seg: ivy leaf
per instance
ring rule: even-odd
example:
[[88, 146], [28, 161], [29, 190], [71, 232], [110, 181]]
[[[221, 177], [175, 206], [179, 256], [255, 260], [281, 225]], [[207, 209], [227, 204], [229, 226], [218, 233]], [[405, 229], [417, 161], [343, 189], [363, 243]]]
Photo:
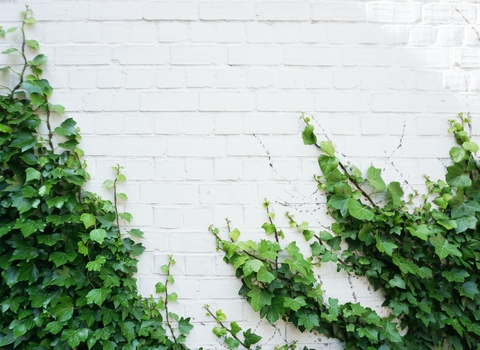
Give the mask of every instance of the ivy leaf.
[[451, 218], [454, 219], [467, 216], [474, 216], [476, 212], [480, 211], [480, 204], [474, 201], [470, 200], [466, 201], [462, 193], [460, 193], [454, 197], [450, 200], [449, 204], [452, 208], [451, 213]]
[[465, 278], [469, 277], [470, 276], [468, 272], [462, 269], [455, 267], [454, 267], [449, 271], [444, 271], [442, 272], [442, 276], [448, 280], [450, 282], [464, 282]]
[[316, 143], [317, 142], [317, 138], [315, 134], [313, 133], [314, 129], [314, 126], [312, 125], [307, 125], [302, 133], [302, 138], [305, 145], [311, 145]]
[[87, 328], [82, 328], [78, 329], [66, 329], [62, 332], [61, 339], [62, 340], [67, 340], [68, 344], [73, 348], [76, 348], [81, 342], [85, 342], [88, 337], [89, 332]]
[[256, 259], [249, 259], [245, 264], [243, 267], [243, 271], [246, 277], [247, 276], [248, 276], [254, 272], [258, 272], [263, 265], [263, 264], [260, 260]]
[[280, 316], [284, 314], [284, 298], [281, 296], [277, 296], [272, 299], [271, 305], [264, 307], [261, 311], [260, 315], [261, 317], [265, 317], [270, 324], [274, 324], [280, 317]]
[[44, 79], [35, 80], [37, 79], [33, 80], [25, 80], [22, 84], [21, 86], [31, 94], [37, 93], [41, 95], [51, 96], [53, 90], [52, 89], [48, 81]]
[[25, 40], [25, 43], [30, 47], [36, 50], [40, 49], [39, 48], [39, 45], [37, 41], [35, 40]]
[[27, 63], [31, 66], [36, 66], [34, 67], [45, 64], [47, 61], [47, 57], [43, 54], [39, 54], [32, 60]]
[[383, 253], [385, 253], [390, 256], [392, 256], [393, 252], [393, 249], [395, 249], [399, 247], [395, 244], [391, 242], [380, 239], [378, 235], [376, 235], [376, 246], [379, 251]]
[[183, 334], [189, 334], [191, 330], [192, 330], [194, 326], [191, 324], [190, 323], [190, 317], [186, 318], [181, 317], [178, 322], [178, 328], [180, 333]]
[[459, 290], [460, 294], [469, 298], [475, 300], [476, 295], [480, 294], [476, 283], [471, 281], [468, 282], [465, 282]]
[[101, 287], [103, 288], [98, 288], [90, 290], [87, 294], [86, 296], [87, 300], [87, 303], [90, 304], [94, 303], [98, 305], [99, 306], [101, 306], [107, 297], [111, 292], [111, 290], [107, 288]]
[[257, 274], [257, 280], [261, 282], [269, 283], [275, 280], [275, 276], [270, 272], [269, 272], [265, 266], [262, 266], [259, 270]]
[[57, 135], [64, 136], [75, 136], [77, 135], [76, 122], [71, 118], [69, 118], [62, 122], [60, 126], [55, 128], [54, 131]]
[[298, 323], [300, 325], [305, 327], [308, 331], [312, 331], [314, 327], [318, 327], [319, 325], [319, 318], [318, 314], [310, 312], [309, 313], [305, 312], [299, 312]]
[[230, 327], [232, 335], [234, 336], [243, 329], [238, 325], [238, 323], [234, 321], [230, 323]]
[[390, 279], [389, 281], [389, 285], [392, 287], [397, 287], [403, 289], [407, 288], [406, 287], [405, 282], [401, 276], [402, 275], [396, 274], [393, 279]]
[[338, 158], [325, 155], [320, 155], [318, 159], [318, 163], [321, 169], [324, 174], [328, 174], [329, 173], [335, 169], [337, 169], [339, 164], [339, 160]]
[[347, 199], [347, 207], [351, 216], [359, 220], [364, 220], [371, 221], [374, 217], [375, 216], [373, 212], [366, 206], [360, 203], [359, 201], [352, 198]]
[[284, 307], [285, 307], [289, 308], [294, 311], [298, 311], [302, 306], [306, 306], [305, 297], [302, 296], [298, 296], [293, 299], [289, 297], [284, 298]]
[[273, 293], [271, 293], [265, 290], [263, 290], [256, 286], [252, 286], [252, 288], [247, 294], [247, 295], [250, 299], [250, 305], [251, 303], [253, 309], [257, 312], [267, 305], [271, 305], [271, 301], [274, 297]]
[[89, 235], [91, 240], [96, 242], [100, 244], [102, 244], [105, 239], [107, 236], [107, 232], [103, 229], [95, 229], [91, 231]]
[[212, 331], [216, 336], [220, 338], [227, 335], [227, 330], [224, 328], [219, 326], [215, 326], [212, 330]]
[[232, 242], [236, 242], [240, 236], [240, 231], [236, 228], [229, 233], [229, 237], [234, 241]]
[[470, 151], [473, 153], [474, 153], [478, 152], [479, 148], [479, 147], [476, 143], [472, 142], [464, 142], [462, 145], [462, 146], [465, 150]]
[[450, 243], [449, 243], [440, 233], [435, 236], [429, 238], [429, 242], [433, 245], [435, 249], [435, 253], [442, 259], [446, 258], [449, 255], [460, 257], [462, 257], [462, 253], [458, 250], [458, 246]]
[[52, 321], [48, 323], [45, 328], [46, 331], [51, 333], [52, 334], [56, 334], [60, 332], [63, 328], [64, 327], [62, 322], [56, 321]]
[[46, 223], [42, 221], [36, 220], [38, 221], [34, 221], [30, 219], [26, 219], [23, 223], [20, 219], [16, 221], [14, 228], [19, 229], [20, 229], [25, 238], [36, 232], [43, 232], [46, 226]]
[[278, 243], [273, 243], [269, 241], [265, 240], [261, 240], [258, 246], [258, 249], [259, 257], [265, 259], [269, 259], [273, 260], [277, 258], [278, 254], [277, 252], [281, 249]]
[[132, 229], [129, 231], [128, 232], [131, 236], [139, 238], [143, 238], [144, 232], [138, 229]]
[[391, 195], [393, 205], [395, 208], [401, 205], [401, 199], [404, 194], [404, 192], [399, 182], [391, 182], [387, 187], [387, 192]]
[[454, 221], [456, 222], [455, 232], [460, 233], [464, 232], [468, 229], [475, 229], [477, 224], [478, 220], [475, 216], [468, 216], [464, 217], [458, 218]]
[[368, 170], [367, 171], [367, 179], [370, 185], [374, 187], [377, 191], [384, 191], [387, 187], [384, 181], [381, 177], [381, 169], [370, 166]]
[[465, 173], [463, 165], [459, 163], [455, 163], [454, 165], [447, 167], [447, 173], [445, 177], [447, 184], [461, 189], [471, 187], [472, 181], [466, 173]]
[[450, 149], [449, 154], [452, 160], [456, 163], [458, 163], [465, 160], [468, 160], [469, 156], [464, 148], [456, 146]]
[[332, 142], [330, 141], [324, 141], [320, 142], [320, 149], [328, 155], [332, 157], [334, 157], [335, 153], [335, 149]]
[[50, 310], [50, 314], [55, 317], [58, 322], [65, 322], [71, 319], [73, 315], [74, 308], [72, 300], [69, 298], [64, 298], [63, 300], [51, 309]]
[[262, 337], [255, 334], [251, 332], [251, 329], [249, 329], [245, 332], [243, 332], [244, 340], [244, 342], [247, 348], [250, 348], [250, 346], [259, 342], [262, 338]]
[[80, 219], [83, 223], [86, 229], [87, 229], [92, 226], [94, 226], [96, 221], [95, 216], [89, 213], [83, 213], [80, 217]]
[[10, 145], [12, 147], [17, 148], [21, 148], [22, 152], [24, 152], [29, 149], [33, 148], [37, 143], [37, 139], [36, 138], [32, 136], [32, 134], [28, 132], [21, 131], [13, 134], [14, 138]]

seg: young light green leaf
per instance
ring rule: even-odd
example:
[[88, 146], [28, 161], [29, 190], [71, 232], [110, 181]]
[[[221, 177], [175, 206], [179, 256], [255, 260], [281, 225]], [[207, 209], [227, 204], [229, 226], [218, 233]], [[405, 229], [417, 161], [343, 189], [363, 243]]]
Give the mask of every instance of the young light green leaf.
[[373, 211], [371, 210], [366, 206], [362, 204], [358, 201], [350, 197], [347, 201], [346, 205], [351, 216], [359, 220], [364, 220], [371, 221], [374, 217], [375, 216]]
[[80, 219], [83, 223], [86, 229], [87, 229], [90, 227], [95, 225], [96, 221], [95, 216], [89, 213], [83, 213], [80, 217]]
[[91, 231], [89, 235], [91, 240], [96, 242], [100, 244], [102, 244], [105, 239], [107, 236], [107, 232], [103, 229], [95, 229]]
[[334, 147], [332, 142], [330, 141], [323, 141], [321, 142], [320, 143], [320, 149], [328, 155], [332, 157], [336, 156], [335, 155], [335, 147]]
[[381, 169], [370, 166], [368, 170], [367, 171], [367, 179], [370, 185], [374, 187], [377, 191], [383, 191], [386, 189], [386, 185], [384, 181], [381, 177]]

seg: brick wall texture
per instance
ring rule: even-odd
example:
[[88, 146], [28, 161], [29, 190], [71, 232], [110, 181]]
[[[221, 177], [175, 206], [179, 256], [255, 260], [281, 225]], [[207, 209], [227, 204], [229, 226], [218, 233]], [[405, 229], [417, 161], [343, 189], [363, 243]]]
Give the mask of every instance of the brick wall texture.
[[[423, 189], [423, 174], [442, 179], [452, 139], [447, 133], [448, 121], [459, 112], [470, 113], [474, 138], [480, 134], [480, 5], [478, 0], [301, 0], [297, 1], [257, 0], [180, 1], [148, 0], [106, 1], [30, 0], [37, 22], [27, 30], [30, 37], [38, 40], [49, 59], [45, 75], [56, 91], [51, 101], [66, 106], [66, 116], [74, 118], [82, 129], [85, 157], [92, 180], [87, 189], [111, 196], [100, 187], [104, 180], [113, 176], [112, 165], [121, 164], [129, 181], [120, 188], [130, 199], [121, 206], [135, 216], [130, 226], [144, 230], [146, 250], [139, 263], [138, 283], [142, 295], [154, 294], [154, 283], [164, 279], [159, 268], [167, 261], [166, 254], [173, 254], [177, 263], [172, 271], [176, 280], [173, 290], [179, 294], [178, 314], [192, 317], [195, 325], [187, 344], [192, 348], [223, 348], [211, 331], [215, 323], [205, 315], [204, 303], [225, 311], [229, 319], [254, 329], [264, 337], [261, 343], [266, 349], [298, 338], [298, 345], [329, 349], [343, 349], [337, 341], [300, 333], [287, 324], [267, 325], [237, 293], [240, 284], [215, 248], [215, 241], [207, 229], [210, 224], [224, 228], [227, 216], [246, 238], [263, 239], [261, 226], [267, 218], [261, 204], [268, 197], [289, 240], [304, 240], [289, 228], [283, 214], [288, 211], [319, 229], [328, 228], [332, 221], [325, 215], [325, 198], [316, 189], [312, 176], [318, 173], [316, 148], [302, 145], [300, 112], [312, 117], [320, 138], [333, 140], [341, 158], [365, 169], [372, 164], [383, 169], [384, 179], [404, 183], [406, 192]], [[323, 266], [318, 273], [327, 295], [381, 309], [381, 293], [372, 291], [363, 280], [336, 273], [335, 266]], [[1, 0], [0, 23], [6, 27], [17, 24], [24, 1]], [[0, 57], [0, 63], [16, 63], [13, 57]], [[0, 49], [10, 45], [3, 39]]]

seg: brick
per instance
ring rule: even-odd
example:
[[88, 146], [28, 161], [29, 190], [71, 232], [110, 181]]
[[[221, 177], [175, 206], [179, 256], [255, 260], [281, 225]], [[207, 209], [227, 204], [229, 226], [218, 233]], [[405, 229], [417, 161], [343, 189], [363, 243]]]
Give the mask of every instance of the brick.
[[240, 180], [243, 176], [243, 171], [242, 164], [239, 160], [233, 159], [215, 159], [215, 180]]
[[390, 89], [397, 90], [405, 90], [414, 89], [415, 85], [415, 75], [413, 71], [408, 69], [404, 69], [400, 70], [395, 69], [387, 72], [388, 86]]
[[[62, 21], [70, 21], [83, 20], [87, 18], [87, 14], [88, 8], [84, 3], [80, 3], [76, 1], [63, 1], [59, 2], [55, 1], [56, 2], [43, 2], [41, 6], [35, 6], [34, 11], [34, 16], [37, 20]], [[16, 10], [12, 13], [19, 12], [19, 10]], [[4, 5], [2, 4], [2, 10]]]
[[315, 20], [325, 21], [360, 22], [365, 22], [367, 18], [365, 5], [360, 3], [350, 2], [345, 3], [343, 2], [323, 2], [319, 3], [313, 3], [313, 14], [312, 19]]
[[423, 17], [425, 23], [459, 23], [464, 24], [465, 20], [463, 16], [471, 23], [476, 23], [476, 9], [474, 5], [446, 4], [437, 4], [431, 3], [423, 6]]
[[185, 230], [197, 230], [200, 228], [208, 228], [212, 224], [213, 220], [213, 208], [202, 205], [194, 206], [191, 205], [182, 207], [182, 228]]
[[443, 85], [446, 89], [454, 91], [466, 91], [467, 89], [467, 77], [466, 72], [462, 71], [445, 71], [443, 74]]
[[357, 87], [359, 84], [359, 79], [357, 71], [353, 70], [334, 70], [333, 73], [334, 80], [334, 84], [335, 88], [340, 89], [349, 89]]
[[124, 120], [123, 116], [116, 114], [103, 114], [97, 118], [96, 125], [96, 130], [98, 135], [104, 134], [109, 135], [122, 134], [124, 127]]
[[125, 174], [129, 181], [148, 180], [153, 179], [153, 164], [152, 160], [148, 159], [127, 159], [125, 167]]
[[287, 89], [296, 89], [304, 87], [303, 70], [299, 69], [293, 69], [285, 70], [277, 69], [274, 76], [274, 86], [278, 88]]
[[282, 93], [259, 92], [257, 95], [257, 100], [258, 110], [263, 111], [295, 111], [299, 112], [304, 111], [309, 111], [313, 110], [313, 95], [309, 93]]
[[72, 28], [71, 24], [61, 23], [45, 23], [44, 42], [47, 43], [56, 43], [54, 44], [66, 43], [72, 40]]
[[480, 90], [480, 72], [478, 71], [474, 71], [469, 73], [469, 80], [468, 78], [469, 84], [469, 89], [472, 90], [476, 91]]
[[194, 114], [192, 115], [186, 115], [182, 118], [184, 126], [184, 133], [187, 135], [208, 135], [212, 133], [214, 129], [213, 126], [213, 117], [207, 114], [207, 115], [203, 114], [203, 115]]
[[266, 152], [262, 145], [253, 135], [243, 136], [238, 136], [232, 135], [227, 138], [227, 156], [265, 156]]
[[116, 135], [112, 135], [107, 138], [103, 137], [84, 136], [84, 139], [89, 142], [82, 143], [82, 149], [84, 149], [85, 153], [93, 156], [97, 155], [108, 156], [139, 156], [158, 156], [164, 154], [166, 147], [166, 140], [158, 137], [134, 137], [130, 135], [127, 137], [121, 137]]
[[183, 87], [186, 83], [186, 74], [183, 69], [173, 68], [164, 68], [156, 70], [156, 86], [159, 88], [178, 88]]
[[168, 147], [167, 156], [184, 156], [193, 157], [197, 156], [204, 157], [221, 156], [225, 155], [225, 140], [221, 137], [210, 138], [200, 137], [171, 138], [168, 141]]
[[216, 34], [215, 38], [217, 42], [222, 43], [236, 43], [245, 42], [246, 38], [245, 28], [243, 24], [239, 23], [217, 23], [215, 28]]
[[338, 64], [341, 60], [340, 50], [337, 48], [311, 47], [286, 47], [285, 52], [285, 61], [286, 65], [296, 65], [303, 66], [301, 65], [312, 66], [330, 66]]
[[389, 84], [388, 78], [384, 70], [374, 69], [370, 70], [361, 70], [359, 76], [360, 82], [360, 86], [362, 89], [375, 90], [379, 90], [387, 88]]
[[409, 48], [407, 49], [398, 49], [398, 62], [401, 67], [449, 67], [451, 64], [451, 56], [449, 48]]
[[130, 69], [125, 71], [124, 70], [125, 80], [125, 87], [129, 89], [139, 89], [150, 88], [155, 86], [156, 80], [156, 71], [152, 69]]
[[90, 2], [88, 6], [88, 18], [94, 20], [127, 20], [142, 19], [143, 15], [143, 7], [137, 3], [131, 2], [121, 2], [110, 2]]
[[160, 46], [156, 45], [154, 46], [132, 45], [123, 45], [113, 49], [113, 58], [121, 64], [152, 64], [161, 65], [167, 63], [169, 56], [169, 51], [168, 47]]
[[140, 110], [145, 111], [187, 111], [196, 110], [198, 107], [198, 94], [194, 92], [142, 92], [140, 95]]
[[437, 71], [416, 71], [416, 85], [417, 89], [422, 90], [439, 90], [443, 88], [443, 77], [441, 72]]
[[410, 34], [409, 33], [409, 28], [405, 26], [401, 26], [397, 25], [394, 26], [386, 24], [383, 28], [384, 42], [389, 45], [398, 45], [405, 44], [408, 42]]
[[129, 41], [135, 43], [147, 43], [156, 42], [157, 36], [157, 26], [153, 23], [135, 23], [130, 26]]
[[190, 23], [189, 32], [189, 38], [191, 42], [214, 42], [216, 37], [215, 32], [215, 24], [211, 22], [194, 22]]
[[371, 98], [370, 94], [366, 93], [358, 92], [345, 92], [324, 92], [315, 94], [315, 110], [318, 111], [371, 111]]
[[215, 83], [215, 72], [210, 69], [188, 69], [187, 72], [187, 81], [186, 86], [190, 88], [193, 87], [201, 88], [208, 87], [213, 87]]
[[255, 3], [253, 2], [225, 3], [213, 2], [201, 2], [199, 8], [200, 20], [223, 20], [229, 21], [233, 20], [237, 21], [250, 20], [254, 20], [256, 16]]
[[126, 37], [128, 37], [128, 33], [129, 29], [127, 25], [119, 23], [102, 23], [101, 42], [104, 43], [123, 43]]
[[354, 47], [350, 48], [347, 47], [342, 50], [342, 61], [345, 66], [381, 66], [385, 67], [395, 65], [397, 64], [398, 54], [396, 50], [388, 48], [367, 47], [355, 48]]
[[154, 223], [155, 227], [166, 228], [180, 228], [181, 210], [180, 208], [172, 208], [154, 207]]
[[200, 256], [192, 255], [186, 255], [185, 258], [185, 273], [187, 276], [191, 275], [196, 276], [194, 275], [201, 276], [212, 276], [215, 265], [215, 260], [209, 255]]
[[436, 28], [428, 26], [416, 26], [411, 29], [410, 43], [413, 45], [422, 46], [426, 46], [435, 44], [437, 35]]
[[458, 48], [454, 50], [454, 63], [458, 65], [463, 68], [476, 68], [480, 67], [480, 53], [478, 49], [470, 48]]
[[189, 22], [160, 22], [157, 27], [158, 35], [160, 42], [180, 42], [188, 40], [189, 34]]
[[199, 159], [195, 158], [188, 158], [185, 160], [186, 176], [188, 180], [214, 180], [214, 167], [213, 160], [209, 158], [203, 158]]
[[327, 31], [328, 27], [326, 23], [320, 22], [322, 23], [313, 22], [315, 23], [300, 23], [300, 41], [310, 43], [322, 43], [327, 42]]
[[84, 111], [131, 111], [138, 110], [139, 103], [139, 99], [138, 94], [134, 93], [112, 92], [92, 92], [84, 95]]
[[149, 115], [145, 113], [124, 113], [125, 123], [125, 132], [128, 134], [153, 134], [154, 130], [154, 123], [153, 116]]
[[70, 71], [69, 76], [69, 87], [74, 89], [77, 88], [94, 88], [96, 85], [96, 70], [92, 69], [75, 69]]
[[[272, 179], [272, 167], [270, 167], [269, 162], [265, 159], [248, 159], [243, 162], [243, 176], [244, 180], [260, 181], [264, 181]], [[256, 227], [260, 227], [263, 223]]]
[[202, 65], [221, 64], [226, 62], [227, 58], [227, 53], [226, 48], [217, 46], [171, 46], [171, 63], [175, 65]]
[[160, 180], [181, 180], [185, 179], [185, 166], [183, 160], [179, 159], [162, 159], [164, 158], [155, 160], [155, 179]]
[[199, 189], [200, 199], [200, 203], [205, 204], [215, 203], [219, 204], [226, 203], [224, 204], [249, 203], [253, 203], [257, 202], [257, 184], [247, 184], [229, 183], [227, 184], [200, 184]]
[[222, 113], [222, 115], [215, 116], [214, 126], [214, 130], [215, 134], [222, 135], [231, 135], [238, 134], [239, 130], [243, 130], [243, 120], [236, 115], [226, 115]]
[[255, 94], [248, 92], [200, 92], [200, 104], [199, 109], [202, 111], [252, 111], [255, 107]]
[[[474, 39], [478, 42], [478, 38], [473, 31], [467, 31], [462, 27], [458, 27], [440, 26], [437, 30], [437, 43], [443, 46], [461, 46], [464, 41], [464, 34], [471, 33], [473, 32], [475, 35]], [[467, 36], [467, 43], [468, 41], [468, 34]]]
[[100, 88], [121, 88], [124, 84], [123, 80], [124, 75], [122, 71], [118, 69], [101, 69], [97, 71], [97, 86]]
[[245, 74], [243, 70], [235, 69], [219, 69], [217, 72], [217, 84], [218, 88], [241, 88], [246, 86]]
[[266, 46], [235, 46], [229, 48], [228, 55], [228, 63], [231, 65], [277, 65], [283, 63], [283, 51], [280, 47]]
[[60, 65], [87, 65], [108, 64], [110, 61], [111, 52], [109, 47], [106, 46], [90, 45], [88, 46], [60, 46], [55, 48], [55, 64]]
[[241, 283], [238, 279], [230, 277], [231, 278], [223, 278], [211, 279], [199, 280], [199, 289], [198, 298], [205, 298], [209, 300], [224, 299], [231, 299], [236, 298], [241, 287]]
[[[154, 130], [155, 134], [162, 135], [175, 135], [180, 133], [183, 131], [183, 127], [182, 123], [178, 122], [172, 123], [172, 118], [171, 113], [164, 115], [158, 115], [158, 113], [155, 113], [154, 120]], [[141, 112], [144, 114], [146, 112]]]
[[297, 43], [300, 39], [300, 24], [293, 22], [288, 22], [284, 23], [273, 23], [273, 29], [274, 41], [277, 43]]
[[431, 112], [446, 112], [457, 113], [460, 111], [464, 111], [469, 109], [469, 105], [465, 103], [465, 99], [453, 94], [431, 94], [427, 96], [428, 110]]
[[79, 43], [96, 43], [100, 42], [101, 36], [101, 23], [82, 23], [80, 24], [70, 24], [71, 28], [72, 36], [74, 42]]
[[380, 112], [421, 112], [426, 111], [425, 101], [425, 97], [421, 95], [412, 93], [406, 94], [398, 94], [385, 93], [381, 94], [374, 94], [372, 97], [372, 102], [373, 111]]
[[309, 69], [303, 73], [303, 77], [304, 83], [306, 88], [313, 89], [324, 89], [333, 87], [333, 74], [331, 69], [323, 68], [313, 68]]
[[312, 14], [311, 5], [307, 3], [298, 2], [294, 3], [282, 2], [277, 2], [267, 3], [257, 2], [257, 17], [259, 20], [278, 21], [293, 21], [310, 20]]
[[380, 2], [378, 3], [373, 2], [368, 4], [368, 20], [373, 22], [388, 23], [415, 23], [421, 20], [422, 9], [420, 4], [401, 4]]
[[188, 2], [176, 1], [174, 2], [159, 2], [145, 3], [143, 9], [144, 7], [144, 18], [148, 20], [198, 20], [198, 3], [194, 2]]
[[248, 69], [246, 75], [246, 81], [247, 87], [252, 88], [264, 88], [272, 85], [273, 81], [273, 75], [271, 71], [266, 69]]
[[183, 204], [198, 203], [198, 189], [197, 185], [190, 184], [162, 183], [153, 183], [145, 183], [140, 185], [140, 200], [145, 203], [176, 204]]
[[273, 42], [273, 28], [270, 24], [258, 22], [253, 23], [249, 23], [246, 28], [246, 32], [247, 42], [252, 43], [269, 43]]

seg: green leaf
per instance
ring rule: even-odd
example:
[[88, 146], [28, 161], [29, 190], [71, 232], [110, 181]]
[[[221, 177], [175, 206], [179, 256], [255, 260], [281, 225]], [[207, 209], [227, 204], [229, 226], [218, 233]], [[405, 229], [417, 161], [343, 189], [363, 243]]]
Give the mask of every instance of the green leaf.
[[212, 330], [212, 331], [216, 336], [220, 338], [227, 335], [227, 330], [224, 328], [219, 326], [215, 326]]
[[89, 332], [87, 328], [82, 328], [78, 329], [67, 329], [63, 330], [61, 337], [61, 340], [67, 340], [69, 345], [73, 348], [76, 348], [81, 342], [85, 342], [88, 337]]
[[325, 155], [320, 155], [318, 159], [318, 163], [321, 169], [324, 174], [328, 174], [329, 173], [335, 169], [337, 169], [339, 164], [339, 160], [338, 158]]
[[476, 283], [471, 281], [467, 282], [465, 282], [459, 290], [460, 294], [460, 295], [465, 296], [471, 299], [475, 299], [475, 298], [479, 293], [479, 291]]
[[101, 306], [107, 297], [111, 292], [111, 290], [107, 288], [102, 287], [102, 288], [91, 289], [87, 294], [86, 296], [87, 300], [87, 303], [90, 304], [94, 303], [98, 305], [99, 306]]
[[366, 206], [360, 203], [359, 201], [352, 198], [347, 199], [347, 207], [349, 211], [350, 215], [359, 220], [364, 220], [371, 221], [374, 217], [375, 216], [372, 210], [371, 210]]
[[83, 223], [86, 229], [87, 229], [92, 226], [94, 226], [96, 221], [95, 216], [89, 213], [83, 213], [80, 217], [80, 219]]
[[234, 336], [243, 329], [238, 325], [238, 323], [234, 321], [230, 323], [230, 327], [232, 335], [234, 335]]
[[324, 141], [320, 142], [320, 149], [328, 155], [332, 157], [334, 157], [335, 153], [335, 149], [332, 142], [330, 141]]
[[20, 85], [31, 94], [37, 93], [41, 95], [51, 96], [53, 90], [52, 89], [48, 81], [44, 79], [39, 79], [41, 80], [26, 80]]
[[293, 299], [289, 297], [284, 298], [284, 307], [285, 307], [289, 308], [294, 311], [298, 311], [302, 306], [306, 306], [305, 297], [302, 296], [298, 296]]
[[307, 125], [302, 133], [302, 138], [305, 145], [311, 145], [316, 143], [317, 142], [317, 138], [315, 134], [313, 133], [314, 129], [314, 126], [312, 125]]
[[73, 315], [74, 308], [72, 300], [69, 298], [63, 298], [63, 300], [55, 306], [54, 307], [50, 309], [50, 314], [55, 317], [58, 322], [63, 322], [67, 321], [71, 319]]
[[401, 198], [403, 197], [404, 193], [404, 192], [399, 182], [391, 182], [387, 187], [387, 191], [390, 195], [392, 199], [393, 207], [397, 207], [401, 205]]
[[25, 43], [30, 47], [36, 50], [40, 49], [39, 48], [39, 45], [37, 41], [35, 40], [25, 40]]
[[262, 266], [258, 271], [257, 276], [257, 280], [261, 282], [269, 283], [275, 280], [275, 276], [270, 272], [269, 272], [265, 266]]
[[271, 300], [273, 299], [274, 295], [266, 290], [262, 290], [256, 286], [252, 286], [252, 288], [247, 294], [247, 295], [250, 299], [250, 305], [251, 303], [253, 309], [257, 312], [267, 305], [271, 305]]
[[181, 334], [189, 334], [190, 332], [194, 327], [190, 322], [190, 317], [186, 318], [181, 317], [178, 322], [178, 329]]
[[478, 221], [476, 217], [474, 216], [465, 216], [467, 217], [462, 217], [455, 220], [456, 224], [455, 231], [457, 233], [461, 233], [467, 230], [468, 229], [475, 229]]
[[32, 60], [27, 63], [31, 66], [36, 66], [34, 67], [45, 64], [47, 61], [47, 57], [43, 54], [39, 54]]
[[57, 134], [61, 136], [75, 136], [77, 135], [76, 122], [71, 118], [69, 118], [62, 122], [62, 124], [58, 127], [53, 130]]
[[128, 232], [131, 236], [139, 238], [143, 238], [144, 232], [138, 229], [132, 229], [129, 231]]
[[259, 342], [262, 338], [262, 337], [255, 334], [251, 332], [251, 329], [249, 329], [245, 332], [243, 332], [244, 340], [244, 342], [247, 348], [250, 348], [250, 346]]
[[433, 245], [435, 249], [435, 253], [442, 259], [443, 259], [450, 255], [460, 257], [462, 257], [462, 253], [458, 250], [458, 245], [456, 245], [449, 243], [440, 233], [435, 236], [429, 238], [429, 242]]
[[13, 134], [14, 138], [10, 145], [10, 147], [19, 148], [21, 148], [22, 152], [24, 152], [29, 149], [33, 148], [37, 143], [37, 139], [36, 138], [32, 136], [32, 134], [28, 132], [21, 131]]
[[114, 182], [110, 179], [108, 179], [104, 181], [103, 186], [104, 188], [108, 189], [112, 189], [114, 185]]
[[469, 156], [464, 148], [456, 146], [451, 148], [449, 154], [452, 160], [456, 163], [458, 163], [465, 160], [468, 160]]
[[474, 142], [464, 142], [462, 145], [462, 146], [465, 150], [470, 151], [474, 153], [478, 152], [479, 148], [479, 146]]
[[107, 232], [103, 229], [95, 229], [91, 231], [89, 235], [91, 240], [96, 242], [100, 244], [102, 244], [105, 239], [107, 236]]
[[0, 132], [7, 133], [12, 133], [12, 128], [6, 125], [2, 124], [0, 124]]
[[445, 177], [447, 183], [451, 186], [457, 187], [460, 189], [466, 188], [471, 186], [472, 181], [469, 177], [465, 172], [463, 165], [459, 163], [455, 163], [454, 165], [447, 167], [447, 173]]
[[[0, 53], [4, 54], [9, 54], [13, 52], [19, 52], [18, 49], [14, 48], [10, 48], [6, 50]], [[16, 27], [15, 28], [16, 30]]]
[[229, 233], [229, 237], [231, 238], [233, 242], [236, 242], [238, 239], [240, 235], [240, 231], [236, 228]]
[[474, 201], [470, 200], [466, 201], [462, 193], [460, 193], [455, 197], [450, 200], [449, 204], [452, 208], [451, 213], [451, 219], [455, 219], [467, 216], [474, 216], [476, 212], [480, 211], [480, 204]]
[[46, 325], [45, 330], [53, 334], [58, 334], [63, 328], [63, 322], [55, 321], [51, 321]]
[[16, 224], [15, 224], [14, 228], [20, 229], [25, 238], [36, 232], [43, 232], [46, 226], [46, 223], [42, 221], [35, 221], [28, 219], [24, 220], [26, 221], [17, 220]]
[[54, 112], [61, 115], [62, 113], [63, 115], [65, 111], [65, 107], [61, 105], [55, 105], [49, 104], [49, 109]]
[[393, 252], [393, 249], [395, 249], [399, 247], [395, 244], [391, 242], [380, 239], [378, 235], [376, 235], [376, 246], [379, 251], [383, 253], [385, 253], [390, 256], [392, 256]]
[[248, 276], [254, 272], [258, 272], [263, 265], [262, 261], [261, 261], [257, 259], [248, 259], [250, 260], [246, 261], [244, 266], [243, 267], [243, 271], [246, 277], [247, 276]]
[[390, 287], [397, 287], [403, 289], [407, 288], [406, 287], [405, 282], [401, 276], [402, 275], [396, 274], [393, 279], [390, 279], [389, 282]]
[[374, 187], [377, 191], [384, 191], [387, 187], [384, 181], [381, 177], [381, 169], [370, 166], [368, 170], [367, 171], [367, 179], [370, 185]]
[[462, 269], [455, 267], [454, 267], [449, 271], [444, 271], [442, 272], [442, 276], [448, 280], [450, 282], [464, 282], [465, 278], [469, 277], [470, 276], [468, 272]]
[[298, 320], [298, 324], [305, 327], [308, 331], [312, 331], [314, 327], [318, 327], [319, 325], [319, 318], [318, 314], [310, 312], [306, 313], [308, 312], [303, 311], [298, 313], [299, 315]]

